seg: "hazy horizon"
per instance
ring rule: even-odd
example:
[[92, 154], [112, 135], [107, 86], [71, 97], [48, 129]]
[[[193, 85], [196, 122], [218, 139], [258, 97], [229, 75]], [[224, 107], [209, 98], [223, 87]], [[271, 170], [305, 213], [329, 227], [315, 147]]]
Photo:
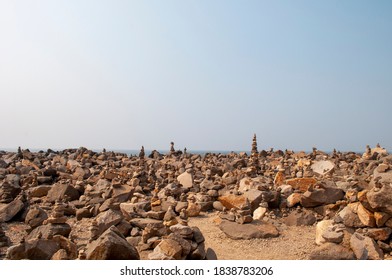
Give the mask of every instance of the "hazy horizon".
[[143, 145], [146, 149], [167, 150], [173, 140], [177, 149], [199, 150], [246, 151], [250, 149], [253, 133], [257, 134], [259, 150], [278, 149], [303, 150], [308, 151], [315, 147], [323, 151], [364, 151], [367, 144], [373, 147], [378, 143], [389, 151], [392, 147], [392, 132], [390, 128], [392, 96], [392, 16], [392, 2], [388, 1], [233, 1], [227, 0], [205, 1], [154, 0], [150, 1], [62, 1], [16, 1], [0, 1], [0, 126], [1, 130], [0, 147], [9, 148], [56, 149], [86, 147], [90, 149], [137, 150]]

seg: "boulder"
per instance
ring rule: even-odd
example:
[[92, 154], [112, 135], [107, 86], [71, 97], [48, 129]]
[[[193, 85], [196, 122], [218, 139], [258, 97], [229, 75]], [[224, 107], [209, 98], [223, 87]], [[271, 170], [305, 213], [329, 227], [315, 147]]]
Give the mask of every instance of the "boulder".
[[268, 210], [266, 207], [258, 207], [253, 213], [253, 220], [261, 220], [263, 219], [265, 215]]
[[56, 184], [52, 186], [52, 187], [48, 192], [47, 196], [47, 200], [51, 202], [55, 202], [57, 200], [69, 201], [78, 200], [79, 198], [79, 192], [72, 186], [68, 184]]
[[335, 167], [335, 164], [332, 162], [328, 160], [323, 160], [321, 161], [317, 161], [312, 164], [311, 167], [311, 168], [315, 174], [316, 173], [322, 176], [324, 176], [332, 172]]
[[232, 194], [228, 194], [230, 195], [220, 196], [218, 199], [226, 209], [231, 209], [233, 208], [238, 209], [242, 209], [248, 205], [248, 204], [247, 200], [245, 196], [240, 196]]
[[298, 226], [313, 225], [316, 221], [316, 217], [311, 211], [305, 210], [300, 212], [294, 211], [293, 211], [285, 218], [284, 219], [284, 223], [288, 226]]
[[121, 222], [121, 221], [123, 218], [123, 216], [118, 212], [110, 209], [97, 215], [96, 218], [97, 224], [98, 222], [99, 232], [101, 233], [105, 231], [112, 226], [114, 226]]
[[316, 226], [316, 241], [315, 241], [317, 245], [321, 245], [327, 242], [323, 236], [323, 234], [327, 231], [329, 227], [333, 225], [333, 220], [325, 220], [318, 222]]
[[350, 246], [354, 253], [357, 259], [362, 260], [380, 260], [384, 258], [383, 256], [383, 252], [382, 251], [374, 240], [368, 237], [362, 235], [358, 233], [354, 233], [351, 237], [350, 242]]
[[370, 205], [370, 206], [378, 211], [388, 213], [386, 214], [392, 215], [392, 188], [391, 184], [383, 184], [381, 188], [373, 188], [369, 191], [367, 193], [367, 198]]
[[184, 187], [187, 188], [192, 188], [193, 186], [193, 175], [187, 171], [185, 171], [177, 177], [178, 182]]
[[301, 205], [304, 207], [314, 207], [322, 205], [335, 203], [335, 202], [344, 198], [344, 193], [341, 189], [337, 188], [323, 187], [318, 187], [320, 188], [315, 188], [311, 190], [307, 190], [301, 197]]
[[41, 208], [39, 207], [32, 207], [34, 208], [30, 208], [26, 215], [25, 219], [25, 223], [29, 225], [30, 225], [31, 228], [35, 228], [41, 225], [48, 217], [47, 213]]
[[181, 246], [177, 241], [170, 239], [163, 239], [154, 249], [154, 251], [148, 255], [149, 259], [152, 260], [180, 260], [181, 258], [182, 252], [183, 250]]
[[343, 222], [344, 225], [348, 227], [352, 227], [356, 228], [361, 227], [365, 227], [365, 226], [361, 221], [356, 213], [359, 205], [361, 203], [351, 203], [344, 208], [337, 214], [336, 218], [337, 222]]
[[324, 244], [312, 251], [309, 257], [310, 260], [352, 260], [356, 259], [352, 251], [344, 246], [333, 243], [326, 243]]
[[266, 238], [277, 237], [279, 233], [275, 226], [271, 224], [267, 223], [253, 224], [239, 224], [235, 222], [225, 221], [225, 220], [220, 223], [219, 227], [229, 238], [237, 240], [238, 239]]
[[18, 199], [16, 199], [11, 202], [7, 204], [0, 204], [0, 223], [5, 222], [7, 222], [11, 220], [23, 209], [25, 205], [24, 202]]
[[135, 247], [129, 244], [121, 233], [113, 226], [112, 226], [103, 233], [98, 239], [87, 245], [86, 254], [86, 258], [89, 260], [139, 260], [140, 258], [139, 254]]
[[30, 232], [26, 238], [28, 240], [34, 239], [37, 238], [43, 238], [47, 239], [57, 235], [68, 237], [71, 231], [71, 227], [69, 224], [65, 223], [63, 224], [48, 224], [39, 226], [35, 228]]
[[300, 203], [302, 194], [300, 193], [294, 193], [290, 194], [287, 198], [287, 207], [291, 208]]
[[307, 191], [309, 187], [315, 185], [317, 182], [318, 181], [314, 178], [293, 178], [295, 179], [290, 179], [286, 180], [285, 184], [290, 185], [296, 190], [303, 192]]
[[29, 190], [31, 198], [32, 197], [42, 197], [47, 195], [49, 191], [52, 187], [49, 185], [39, 185], [41, 186], [34, 187]]
[[263, 198], [263, 194], [261, 191], [254, 189], [250, 189], [244, 193], [243, 196], [248, 199], [249, 202], [251, 206], [251, 211], [253, 212], [259, 205]]
[[387, 227], [383, 227], [385, 228], [371, 228], [367, 229], [367, 236], [377, 241], [384, 241], [388, 240], [392, 232], [392, 229]]
[[361, 222], [366, 226], [371, 227], [375, 227], [376, 225], [376, 223], [374, 215], [371, 211], [367, 210], [361, 203], [358, 205], [357, 214]]

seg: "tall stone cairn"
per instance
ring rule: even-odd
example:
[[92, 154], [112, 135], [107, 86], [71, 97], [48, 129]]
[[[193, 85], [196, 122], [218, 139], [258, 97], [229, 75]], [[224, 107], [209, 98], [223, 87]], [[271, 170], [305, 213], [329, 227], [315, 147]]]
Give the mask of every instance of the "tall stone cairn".
[[256, 155], [258, 154], [257, 144], [257, 141], [256, 134], [254, 134], [252, 144], [251, 155], [257, 154]]

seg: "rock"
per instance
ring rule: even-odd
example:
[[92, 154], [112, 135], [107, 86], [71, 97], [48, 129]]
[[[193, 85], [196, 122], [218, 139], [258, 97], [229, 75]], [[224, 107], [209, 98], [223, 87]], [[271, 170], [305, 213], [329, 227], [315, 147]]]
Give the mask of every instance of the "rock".
[[189, 239], [191, 239], [193, 236], [193, 231], [191, 227], [179, 224], [175, 224], [177, 225], [170, 226], [170, 231], [174, 233], [178, 234], [184, 238]]
[[388, 240], [392, 232], [392, 229], [387, 227], [383, 227], [385, 228], [371, 228], [367, 229], [367, 236], [377, 241], [384, 241]]
[[382, 212], [374, 212], [374, 216], [377, 227], [382, 227], [391, 216], [389, 214]]
[[20, 199], [16, 199], [11, 202], [7, 204], [0, 204], [0, 223], [5, 222], [7, 222], [11, 220], [23, 209], [25, 205], [24, 205], [23, 201], [19, 200]]
[[222, 221], [219, 226], [219, 227], [229, 238], [237, 240], [238, 239], [243, 239], [264, 238], [276, 237], [280, 234], [274, 225], [266, 223], [261, 223], [257, 225], [253, 224], [240, 224], [233, 222], [226, 221]]
[[140, 258], [139, 254], [135, 247], [129, 244], [121, 233], [113, 226], [112, 226], [103, 233], [99, 238], [88, 245], [86, 251], [86, 256], [88, 260], [139, 260]]
[[286, 180], [285, 184], [290, 185], [295, 189], [300, 191], [303, 192], [307, 191], [309, 187], [315, 185], [317, 182], [318, 181], [314, 178], [293, 178], [295, 179], [290, 179]]
[[329, 242], [338, 244], [342, 242], [344, 237], [344, 234], [342, 230], [338, 231], [335, 226], [329, 226], [322, 234], [322, 236], [326, 242]]
[[358, 216], [362, 223], [366, 226], [370, 227], [374, 227], [376, 226], [376, 222], [373, 213], [368, 210], [360, 203], [358, 206], [357, 213]]
[[253, 213], [253, 220], [259, 220], [261, 221], [266, 213], [268, 209], [265, 207], [258, 207]]
[[380, 188], [372, 188], [367, 194], [367, 198], [370, 205], [373, 208], [380, 212], [384, 212], [390, 215], [392, 215], [392, 188], [391, 184], [385, 184]]
[[177, 178], [178, 181], [183, 187], [188, 188], [192, 188], [193, 186], [193, 178], [192, 174], [186, 171], [184, 173], [180, 174]]
[[151, 225], [158, 227], [164, 226], [163, 225], [163, 221], [159, 220], [152, 219], [146, 218], [145, 219], [141, 218], [136, 218], [130, 220], [131, 225], [139, 228], [143, 229], [150, 224]]
[[173, 240], [180, 244], [181, 248], [182, 248], [181, 259], [185, 259], [189, 254], [191, 251], [191, 245], [190, 241], [184, 239], [184, 238], [177, 234], [171, 233], [168, 237], [168, 238]]
[[47, 195], [47, 197], [48, 201], [53, 202], [57, 200], [68, 201], [78, 200], [79, 198], [79, 193], [75, 188], [68, 184], [56, 184], [52, 186]]
[[180, 260], [181, 258], [182, 252], [182, 248], [180, 244], [176, 241], [171, 239], [163, 239], [154, 249], [153, 253], [149, 254], [149, 259], [152, 260], [161, 260], [165, 259]]
[[201, 206], [197, 203], [189, 203], [187, 208], [186, 211], [189, 217], [194, 217], [199, 216], [201, 210]]
[[219, 201], [214, 201], [213, 203], [213, 207], [214, 209], [219, 211], [223, 211], [223, 206], [221, 202]]
[[232, 195], [234, 194], [228, 194], [230, 195], [220, 196], [218, 199], [226, 209], [231, 209], [233, 208], [238, 209], [242, 209], [247, 206], [247, 202], [246, 197], [242, 196]]
[[92, 214], [88, 208], [80, 208], [82, 209], [77, 209], [76, 212], [76, 218], [77, 220], [81, 220], [83, 218], [91, 218], [92, 216]]
[[332, 162], [328, 160], [324, 160], [322, 161], [317, 161], [312, 164], [311, 167], [311, 168], [315, 174], [316, 173], [322, 176], [324, 176], [332, 172], [335, 167], [335, 164]]
[[218, 260], [218, 258], [215, 252], [212, 248], [208, 248], [206, 252], [206, 259], [209, 260]]
[[375, 242], [374, 240], [368, 237], [362, 235], [358, 233], [354, 233], [351, 237], [350, 242], [350, 246], [354, 253], [357, 259], [362, 260], [368, 260], [366, 259], [375, 260], [379, 260], [383, 259], [383, 252]]
[[30, 232], [26, 238], [28, 240], [34, 239], [40, 237], [46, 239], [48, 239], [54, 236], [58, 235], [66, 237], [68, 237], [71, 231], [71, 227], [70, 225], [65, 223], [66, 224], [48, 224], [39, 226], [34, 229]]
[[62, 249], [59, 249], [56, 253], [52, 255], [51, 260], [70, 260], [70, 259], [66, 251], [67, 250]]
[[51, 186], [49, 185], [39, 185], [41, 186], [34, 187], [29, 190], [31, 198], [32, 197], [41, 197], [46, 196], [51, 188]]
[[42, 239], [33, 239], [26, 242], [25, 243], [25, 257], [26, 259], [35, 260], [47, 260], [51, 259], [52, 255], [60, 249], [59, 245], [56, 241], [52, 240]]
[[289, 214], [285, 219], [284, 217], [284, 223], [288, 226], [297, 226], [312, 225], [316, 222], [316, 218], [312, 212], [306, 210], [301, 212], [294, 211]]
[[191, 227], [193, 231], [193, 240], [197, 243], [199, 244], [205, 241], [205, 239], [202, 233], [198, 227]]
[[312, 190], [307, 190], [301, 197], [301, 205], [304, 207], [314, 207], [326, 204], [330, 204], [335, 203], [335, 202], [344, 198], [344, 192], [340, 189], [336, 188], [322, 187], [318, 187], [320, 188], [315, 188]]
[[103, 212], [96, 216], [96, 220], [98, 224], [100, 234], [101, 233], [105, 231], [112, 226], [114, 226], [121, 222], [121, 221], [123, 218], [123, 216], [118, 212], [110, 209], [104, 212]]
[[327, 230], [329, 227], [333, 225], [333, 220], [325, 220], [318, 222], [316, 226], [316, 239], [315, 241], [317, 245], [321, 245], [327, 242], [323, 236], [323, 235]]
[[301, 196], [303, 196], [299, 193], [294, 193], [290, 194], [287, 198], [287, 207], [291, 208], [300, 203], [301, 199]]
[[34, 207], [29, 210], [26, 215], [25, 222], [26, 224], [30, 225], [31, 228], [35, 228], [41, 225], [48, 217], [47, 213], [42, 209], [39, 207]]
[[251, 205], [251, 211], [253, 212], [259, 205], [263, 198], [262, 192], [258, 190], [254, 189], [250, 189], [243, 194], [244, 197], [248, 199], [248, 200]]
[[355, 212], [358, 207], [359, 203], [351, 203], [338, 213], [337, 218], [341, 220], [345, 226], [350, 227], [358, 228], [359, 227], [363, 227], [365, 226], [361, 221], [358, 216]]
[[198, 244], [197, 248], [193, 251], [191, 253], [189, 257], [189, 259], [194, 260], [201, 260], [205, 259], [206, 256], [205, 245], [203, 241], [202, 243]]
[[325, 243], [311, 252], [309, 259], [312, 260], [353, 260], [356, 258], [355, 257], [352, 251], [345, 247], [344, 246], [333, 243]]

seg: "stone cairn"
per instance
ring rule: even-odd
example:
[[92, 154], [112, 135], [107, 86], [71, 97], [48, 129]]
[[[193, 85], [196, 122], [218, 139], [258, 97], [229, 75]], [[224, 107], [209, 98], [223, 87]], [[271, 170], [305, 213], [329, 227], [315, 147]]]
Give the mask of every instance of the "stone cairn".
[[67, 218], [64, 214], [65, 208], [66, 210], [66, 204], [61, 200], [63, 199], [59, 199], [55, 201], [55, 205], [53, 209], [53, 211], [51, 215], [48, 219], [44, 221], [44, 224], [65, 224], [67, 220]]

